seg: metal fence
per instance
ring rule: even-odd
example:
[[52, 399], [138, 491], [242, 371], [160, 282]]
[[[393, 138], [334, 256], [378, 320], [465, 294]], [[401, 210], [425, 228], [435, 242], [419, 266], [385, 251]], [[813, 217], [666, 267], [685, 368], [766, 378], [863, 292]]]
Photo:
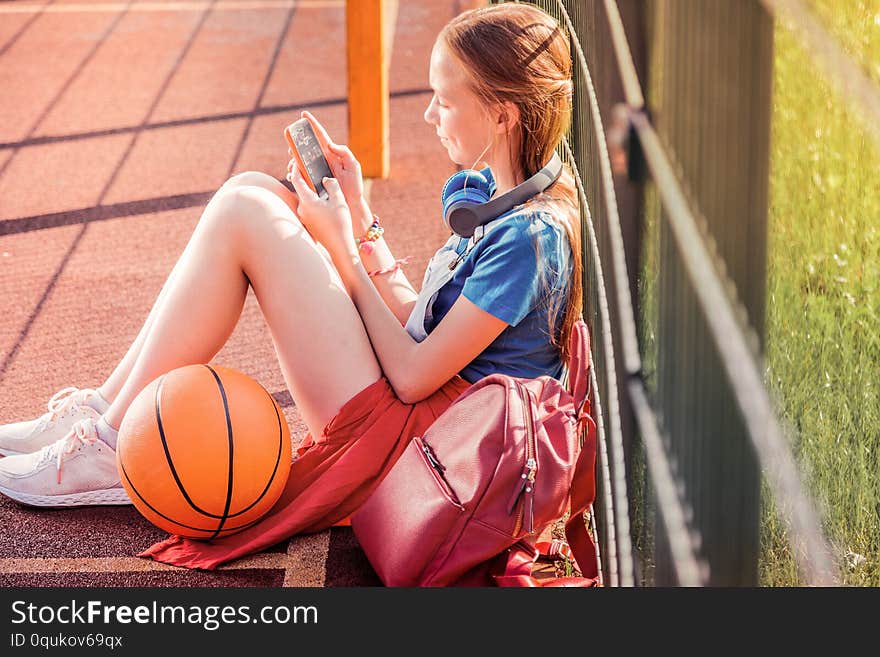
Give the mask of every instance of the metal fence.
[[[567, 29], [575, 65], [575, 108], [571, 130], [561, 148], [576, 174], [581, 196], [585, 282], [585, 315], [593, 335], [594, 386], [599, 429], [598, 496], [594, 511], [605, 585], [757, 585], [763, 481], [784, 524], [805, 585], [837, 584], [838, 573], [762, 378], [766, 275], [769, 136], [774, 10], [781, 8], [802, 19], [806, 34], [821, 39], [799, 0], [732, 1], [676, 0], [533, 0]], [[857, 87], [871, 116], [872, 87]]]

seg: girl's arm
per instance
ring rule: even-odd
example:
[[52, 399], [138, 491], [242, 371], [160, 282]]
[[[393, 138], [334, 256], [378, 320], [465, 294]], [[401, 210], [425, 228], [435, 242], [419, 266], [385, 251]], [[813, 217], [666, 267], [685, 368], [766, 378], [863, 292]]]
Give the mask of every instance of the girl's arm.
[[[301, 115], [309, 121], [321, 146], [329, 166], [340, 186], [341, 191], [350, 210], [351, 216], [351, 228], [355, 238], [360, 238], [366, 233], [373, 221], [373, 215], [364, 197], [364, 184], [360, 164], [355, 156], [346, 146], [334, 143], [324, 127], [311, 113], [303, 111]], [[399, 266], [395, 271], [373, 276], [372, 281], [383, 300], [401, 325], [405, 324], [418, 295]], [[363, 249], [360, 253], [368, 272], [377, 272], [395, 265], [396, 260], [383, 238], [371, 243], [372, 254]], [[294, 167], [295, 160], [291, 160], [288, 166], [288, 180]]]
[[[414, 288], [400, 267], [396, 267], [393, 271], [372, 276], [370, 280], [382, 299], [394, 315], [401, 326], [405, 325], [418, 296]], [[372, 272], [380, 271], [395, 266], [396, 260], [384, 238], [371, 242], [373, 252], [360, 251], [360, 256], [367, 271]], [[364, 236], [373, 221], [373, 215], [365, 199], [361, 197], [360, 202], [351, 206], [352, 222], [358, 237]]]
[[306, 227], [327, 250], [361, 317], [383, 372], [399, 398], [406, 403], [414, 403], [432, 394], [482, 352], [508, 326], [505, 322], [484, 311], [462, 296], [454, 304], [450, 311], [426, 339], [420, 343], [413, 340], [378, 292], [363, 266], [352, 232], [352, 213], [336, 179], [326, 177], [323, 182], [329, 196], [326, 200], [320, 199], [307, 185], [298, 170], [294, 169], [291, 180], [300, 197], [300, 217]]
[[372, 284], [356, 253], [353, 249], [346, 257], [334, 256], [334, 263], [343, 278], [362, 319], [382, 369], [399, 399], [405, 403], [414, 403], [429, 396], [460, 371], [490, 345], [507, 326], [505, 322], [482, 310], [463, 296], [456, 301], [448, 313], [422, 343], [415, 341], [391, 313]]

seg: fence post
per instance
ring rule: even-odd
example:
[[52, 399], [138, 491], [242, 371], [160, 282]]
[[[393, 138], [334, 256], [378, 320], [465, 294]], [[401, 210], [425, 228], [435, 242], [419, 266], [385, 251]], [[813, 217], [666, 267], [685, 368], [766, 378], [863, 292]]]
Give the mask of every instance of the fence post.
[[394, 16], [397, 0], [346, 0], [346, 29], [348, 80], [348, 107], [349, 147], [361, 163], [363, 176], [370, 178], [387, 178], [390, 166], [389, 141], [389, 84], [388, 77], [391, 34], [390, 19]]

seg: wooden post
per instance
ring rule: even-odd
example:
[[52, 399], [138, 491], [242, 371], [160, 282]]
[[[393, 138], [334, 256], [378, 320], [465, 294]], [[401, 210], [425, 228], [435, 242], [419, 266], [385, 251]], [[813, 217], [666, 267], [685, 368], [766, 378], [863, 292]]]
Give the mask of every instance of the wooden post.
[[349, 147], [361, 163], [363, 176], [374, 178], [388, 178], [390, 165], [389, 142], [389, 92], [388, 73], [390, 32], [388, 25], [391, 14], [388, 0], [346, 0]]

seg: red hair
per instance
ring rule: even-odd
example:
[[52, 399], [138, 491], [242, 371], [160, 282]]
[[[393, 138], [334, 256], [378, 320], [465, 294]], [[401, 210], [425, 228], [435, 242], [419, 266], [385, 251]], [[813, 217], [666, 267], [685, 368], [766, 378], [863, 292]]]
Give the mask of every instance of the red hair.
[[[509, 154], [511, 166], [527, 178], [535, 174], [549, 161], [570, 126], [572, 107], [571, 59], [568, 40], [555, 18], [533, 5], [509, 3], [465, 11], [454, 18], [443, 28], [438, 37], [468, 74], [470, 88], [487, 107], [509, 102], [518, 109], [520, 118], [512, 144], [519, 144], [518, 152]], [[583, 298], [583, 277], [581, 253], [581, 225], [577, 190], [572, 172], [566, 163], [559, 179], [546, 190], [527, 203], [546, 207], [565, 230], [572, 253], [572, 273], [561, 325], [562, 302], [557, 302], [549, 309], [550, 337], [567, 363], [569, 340], [574, 324], [582, 316]]]

